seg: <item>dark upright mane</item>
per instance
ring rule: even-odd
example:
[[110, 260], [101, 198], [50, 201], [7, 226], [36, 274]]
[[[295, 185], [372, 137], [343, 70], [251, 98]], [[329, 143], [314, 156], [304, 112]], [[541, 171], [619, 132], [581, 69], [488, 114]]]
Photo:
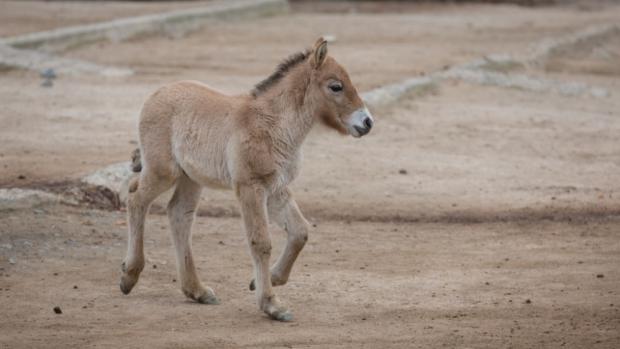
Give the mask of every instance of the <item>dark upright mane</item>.
[[310, 56], [311, 50], [308, 49], [304, 51], [296, 53], [288, 57], [278, 65], [275, 71], [268, 77], [262, 81], [255, 85], [254, 89], [251, 92], [252, 96], [255, 97], [266, 91], [282, 79], [290, 69], [304, 61]]

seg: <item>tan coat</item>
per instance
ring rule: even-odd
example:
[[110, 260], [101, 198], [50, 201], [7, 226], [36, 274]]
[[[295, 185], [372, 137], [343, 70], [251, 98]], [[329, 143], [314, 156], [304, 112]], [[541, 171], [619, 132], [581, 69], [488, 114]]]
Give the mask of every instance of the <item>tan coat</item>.
[[[250, 287], [256, 290], [259, 307], [274, 319], [285, 321], [293, 319], [290, 311], [277, 300], [271, 286], [286, 284], [293, 265], [307, 238], [308, 225], [287, 187], [299, 172], [301, 144], [317, 119], [341, 133], [360, 137], [369, 132], [373, 121], [344, 69], [332, 58], [327, 56], [327, 43], [321, 37], [312, 49], [294, 55], [282, 63], [272, 75], [261, 83], [248, 95], [226, 96], [198, 82], [184, 81], [162, 87], [145, 102], [139, 122], [140, 152], [135, 155], [134, 168], [141, 171], [140, 175], [131, 185], [128, 199], [129, 241], [120, 288], [126, 295], [134, 287], [144, 266], [143, 237], [145, 216], [152, 201], [172, 186], [176, 188], [168, 209], [177, 256], [177, 264], [183, 292], [189, 297], [203, 303], [219, 303], [213, 291], [198, 280], [193, 260], [191, 245], [191, 227], [202, 186], [234, 189], [239, 200], [255, 268], [255, 278]], [[281, 225], [288, 233], [288, 246], [270, 269], [271, 244], [267, 228], [270, 219]]]

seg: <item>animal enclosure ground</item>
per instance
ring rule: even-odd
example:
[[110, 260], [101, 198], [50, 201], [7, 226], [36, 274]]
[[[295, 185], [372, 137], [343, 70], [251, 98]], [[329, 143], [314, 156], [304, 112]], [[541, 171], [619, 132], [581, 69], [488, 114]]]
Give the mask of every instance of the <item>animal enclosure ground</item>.
[[[514, 223], [452, 224], [411, 224], [327, 221], [318, 221], [287, 285], [275, 289], [292, 308], [297, 319], [291, 323], [275, 323], [256, 310], [253, 293], [247, 289], [252, 269], [239, 219], [199, 217], [195, 225], [194, 244], [199, 271], [204, 282], [213, 288], [223, 303], [214, 307], [187, 301], [179, 289], [166, 216], [154, 215], [148, 221], [145, 245], [148, 262], [139, 283], [130, 296], [122, 296], [116, 283], [125, 243], [124, 213], [62, 208], [46, 211], [23, 211], [0, 217], [1, 245], [11, 244], [16, 264], [2, 267], [0, 282], [0, 302], [4, 315], [0, 320], [0, 343], [7, 348], [125, 347], [130, 348], [240, 348], [244, 347], [295, 348], [427, 348], [431, 347], [596, 348], [615, 348], [619, 342], [620, 310], [618, 291], [620, 287], [620, 221], [613, 219], [564, 222], [541, 221]], [[274, 231], [275, 250], [282, 248], [283, 232]], [[53, 307], [59, 306], [63, 314], [54, 314]]]
[[[201, 277], [220, 297], [222, 305], [205, 306], [186, 301], [179, 289], [166, 217], [157, 213], [148, 217], [146, 237], [147, 268], [132, 295], [122, 296], [117, 284], [125, 248], [124, 213], [65, 206], [0, 213], [0, 348], [133, 347], [272, 347], [357, 348], [361, 347], [578, 348], [617, 348], [620, 344], [620, 182], [620, 120], [618, 35], [593, 44], [587, 42], [553, 55], [545, 65], [507, 72], [606, 88], [611, 96], [602, 98], [474, 85], [453, 79], [387, 108], [375, 110], [376, 126], [368, 136], [358, 141], [318, 128], [306, 140], [302, 172], [292, 189], [305, 215], [316, 225], [287, 285], [275, 290], [294, 312], [295, 323], [272, 323], [257, 310], [249, 288], [251, 262], [232, 192], [205, 191], [195, 228], [194, 249]], [[620, 7], [584, 10], [577, 7], [524, 8], [506, 5], [425, 5], [396, 13], [296, 12], [284, 16], [210, 24], [184, 38], [147, 37], [119, 43], [103, 43], [75, 48], [61, 55], [102, 64], [132, 68], [137, 73], [130, 77], [60, 76], [51, 88], [41, 87], [39, 73], [14, 70], [0, 71], [0, 187], [45, 187], [54, 182], [71, 181], [108, 164], [128, 160], [136, 139], [135, 123], [143, 100], [160, 85], [180, 79], [198, 79], [226, 92], [241, 93], [269, 74], [280, 59], [311, 44], [322, 33], [337, 37], [329, 51], [345, 66], [361, 91], [467, 62], [494, 52], [525, 56], [543, 39], [560, 37], [590, 26], [617, 23]], [[152, 4], [132, 3], [132, 15], [151, 12]], [[276, 251], [282, 247], [283, 232], [273, 228]], [[29, 1], [25, 6], [35, 9], [44, 2]]]

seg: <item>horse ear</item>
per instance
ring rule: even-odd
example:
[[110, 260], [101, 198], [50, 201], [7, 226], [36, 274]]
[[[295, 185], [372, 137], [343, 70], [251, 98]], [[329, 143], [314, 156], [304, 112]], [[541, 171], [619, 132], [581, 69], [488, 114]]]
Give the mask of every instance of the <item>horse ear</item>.
[[327, 56], [327, 41], [322, 37], [320, 37], [315, 43], [313, 49], [313, 54], [311, 62], [313, 68], [318, 69], [322, 64]]

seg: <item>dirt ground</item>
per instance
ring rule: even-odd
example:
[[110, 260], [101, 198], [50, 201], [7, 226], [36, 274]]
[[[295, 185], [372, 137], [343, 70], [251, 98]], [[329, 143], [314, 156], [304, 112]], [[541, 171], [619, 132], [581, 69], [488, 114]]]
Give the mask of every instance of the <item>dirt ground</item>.
[[[615, 348], [620, 347], [620, 158], [619, 39], [618, 35], [558, 52], [541, 65], [513, 71], [559, 81], [584, 83], [609, 90], [610, 97], [568, 96], [447, 81], [392, 106], [375, 110], [376, 126], [371, 135], [355, 141], [318, 127], [308, 136], [302, 173], [292, 187], [304, 213], [316, 225], [287, 285], [275, 289], [296, 315], [294, 323], [274, 323], [258, 312], [248, 285], [252, 271], [234, 197], [228, 192], [206, 191], [195, 227], [194, 244], [201, 277], [223, 300], [219, 306], [205, 306], [186, 301], [179, 290], [166, 217], [156, 213], [148, 217], [146, 240], [147, 268], [132, 295], [122, 296], [117, 285], [125, 244], [124, 212], [64, 206], [0, 212], [0, 312], [0, 348], [132, 347], [175, 348], [301, 347], [328, 348]], [[44, 187], [56, 182], [71, 181], [111, 163], [126, 161], [136, 145], [135, 122], [144, 99], [160, 85], [180, 79], [198, 79], [229, 93], [242, 93], [271, 72], [280, 59], [311, 44], [318, 35], [334, 35], [330, 51], [346, 68], [361, 91], [454, 66], [497, 52], [526, 58], [543, 40], [618, 21], [620, 7], [611, 5], [528, 8], [508, 5], [422, 5], [374, 11], [294, 6], [290, 15], [232, 22], [214, 22], [184, 38], [147, 37], [119, 43], [100, 43], [63, 52], [64, 56], [107, 65], [133, 68], [137, 74], [124, 78], [59, 76], [52, 88], [43, 88], [37, 72], [10, 70], [0, 72], [0, 187]], [[0, 25], [0, 34], [8, 35], [116, 17], [125, 5], [116, 4], [90, 17], [87, 3], [0, 2], [14, 13], [0, 11], [0, 18], [16, 18], [20, 8], [36, 23], [36, 10], [52, 6], [75, 6], [83, 10], [48, 18], [38, 27]], [[131, 15], [156, 12], [162, 4], [130, 3]], [[284, 233], [273, 227], [275, 251], [280, 250]]]
[[[11, 244], [16, 264], [3, 267], [0, 284], [3, 315], [0, 321], [0, 343], [7, 348], [93, 348], [97, 347], [152, 348], [361, 348], [616, 348], [619, 342], [620, 310], [619, 288], [620, 238], [618, 218], [567, 222], [538, 221], [515, 223], [449, 224], [412, 224], [328, 221], [318, 222], [287, 286], [275, 289], [290, 306], [296, 317], [293, 323], [275, 323], [257, 311], [248, 283], [253, 273], [239, 219], [199, 217], [195, 225], [194, 246], [201, 276], [216, 292], [223, 303], [214, 307], [186, 301], [178, 287], [167, 221], [160, 215], [151, 215], [145, 244], [148, 262], [139, 284], [130, 296], [122, 296], [116, 283], [125, 242], [124, 214], [120, 213], [62, 208], [56, 210], [22, 211], [0, 217], [1, 244]], [[275, 249], [280, 250], [284, 233], [274, 229]], [[52, 311], [56, 305], [63, 311], [59, 316]]]

